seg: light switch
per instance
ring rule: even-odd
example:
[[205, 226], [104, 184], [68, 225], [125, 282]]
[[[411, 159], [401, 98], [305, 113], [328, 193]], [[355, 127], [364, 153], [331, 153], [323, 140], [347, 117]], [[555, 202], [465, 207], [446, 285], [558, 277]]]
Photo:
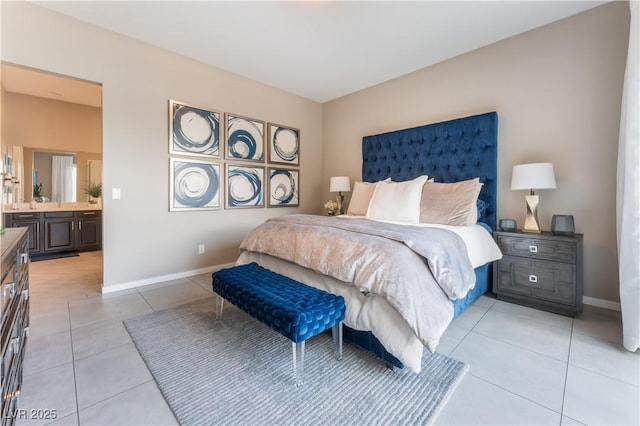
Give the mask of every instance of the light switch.
[[112, 199], [120, 199], [121, 197], [121, 189], [119, 188], [112, 188]]

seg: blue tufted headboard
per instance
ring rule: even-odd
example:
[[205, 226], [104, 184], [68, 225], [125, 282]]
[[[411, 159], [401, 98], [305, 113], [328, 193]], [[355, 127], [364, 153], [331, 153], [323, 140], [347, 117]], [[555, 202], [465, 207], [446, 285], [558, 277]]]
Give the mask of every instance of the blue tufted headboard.
[[485, 213], [478, 219], [495, 229], [496, 225], [497, 161], [497, 139], [498, 117], [496, 111], [482, 114], [375, 135], [363, 137], [363, 152], [362, 181], [373, 182], [391, 177], [395, 181], [406, 181], [425, 174], [439, 182], [455, 182], [479, 177], [483, 185], [479, 199], [488, 204]]

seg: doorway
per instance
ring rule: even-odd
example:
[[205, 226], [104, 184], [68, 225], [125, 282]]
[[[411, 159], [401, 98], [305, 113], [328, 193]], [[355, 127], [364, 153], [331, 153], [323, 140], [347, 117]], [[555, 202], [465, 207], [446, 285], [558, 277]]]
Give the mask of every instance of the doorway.
[[[10, 191], [4, 194], [0, 210], [5, 214], [22, 210], [47, 212], [53, 210], [102, 210], [102, 202], [95, 203], [95, 197], [89, 194], [88, 188], [102, 183], [102, 84], [14, 64], [1, 62], [1, 71], [2, 122], [0, 146], [2, 157], [10, 167], [13, 181]], [[101, 249], [92, 256], [84, 256], [83, 262], [95, 262], [93, 269], [100, 272], [100, 286], [103, 282], [103, 259]], [[38, 269], [46, 268], [47, 259], [38, 263]]]

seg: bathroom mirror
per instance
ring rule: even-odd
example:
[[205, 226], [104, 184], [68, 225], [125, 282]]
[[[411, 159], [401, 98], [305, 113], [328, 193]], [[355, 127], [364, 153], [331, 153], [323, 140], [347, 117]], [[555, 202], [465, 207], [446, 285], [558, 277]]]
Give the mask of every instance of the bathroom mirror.
[[[33, 173], [32, 197], [38, 201], [65, 202], [77, 202], [77, 153], [48, 152], [38, 151], [34, 151], [33, 156]], [[42, 193], [40, 196], [33, 191], [34, 185], [38, 185]]]

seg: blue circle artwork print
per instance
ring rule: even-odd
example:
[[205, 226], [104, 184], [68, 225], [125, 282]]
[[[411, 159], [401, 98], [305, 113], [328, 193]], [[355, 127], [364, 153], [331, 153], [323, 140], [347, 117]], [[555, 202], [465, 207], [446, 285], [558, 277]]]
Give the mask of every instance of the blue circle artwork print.
[[297, 171], [293, 171], [284, 169], [273, 169], [270, 174], [270, 191], [271, 203], [274, 205], [294, 205], [298, 204], [297, 179]]
[[271, 144], [273, 152], [277, 157], [274, 161], [281, 161], [293, 163], [297, 163], [299, 152], [299, 135], [297, 130], [283, 127], [278, 127], [273, 131]]
[[263, 138], [263, 124], [239, 117], [229, 117], [227, 121], [227, 149], [229, 158], [244, 159], [262, 161], [264, 157]]
[[263, 205], [262, 177], [264, 173], [264, 169], [234, 167], [230, 167], [227, 175], [228, 195], [227, 200], [228, 206], [233, 207], [250, 206], [254, 207]]
[[213, 208], [219, 207], [219, 189], [220, 181], [219, 174], [214, 165], [201, 163], [189, 162], [176, 162], [174, 168], [174, 202], [177, 207], [194, 208], [204, 208], [208, 207]]
[[173, 106], [173, 117], [172, 121], [173, 129], [173, 147], [175, 151], [181, 151], [187, 153], [217, 156], [219, 155], [219, 117], [217, 113], [175, 103]]

